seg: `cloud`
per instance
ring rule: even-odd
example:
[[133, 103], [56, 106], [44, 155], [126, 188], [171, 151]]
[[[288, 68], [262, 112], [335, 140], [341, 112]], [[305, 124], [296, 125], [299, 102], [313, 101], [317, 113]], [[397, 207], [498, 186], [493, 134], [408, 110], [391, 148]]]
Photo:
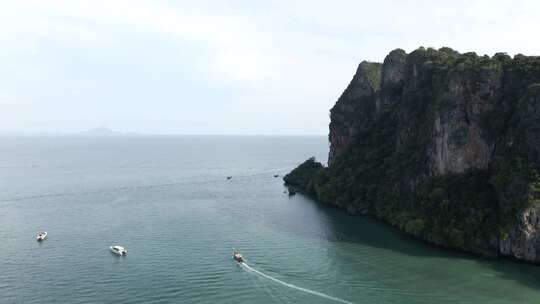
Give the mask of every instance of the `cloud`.
[[249, 81], [270, 74], [272, 57], [268, 55], [273, 47], [270, 39], [262, 32], [258, 30], [254, 22], [242, 16], [228, 16], [193, 10], [185, 10], [172, 7], [153, 1], [97, 1], [29, 1], [4, 3], [0, 24], [5, 30], [0, 30], [4, 39], [8, 34], [20, 36], [32, 36], [37, 39], [48, 40], [56, 40], [88, 47], [110, 47], [119, 28], [125, 31], [139, 33], [143, 35], [155, 35], [206, 48], [211, 57], [201, 69], [220, 77]]
[[[346, 86], [361, 60], [382, 61], [389, 51], [398, 47], [411, 51], [420, 46], [449, 46], [462, 52], [471, 51], [490, 54], [500, 51], [532, 55], [540, 53], [540, 40], [535, 39], [540, 20], [536, 17], [540, 4], [535, 1], [480, 0], [432, 1], [423, 0], [407, 1], [350, 1], [276, 0], [263, 2], [242, 0], [187, 1], [95, 0], [0, 1], [0, 78], [5, 95], [11, 97], [0, 115], [0, 128], [25, 127], [47, 119], [66, 122], [65, 128], [84, 129], [94, 126], [74, 126], [79, 121], [99, 121], [115, 128], [114, 119], [124, 130], [155, 127], [155, 131], [180, 132], [190, 126], [189, 121], [196, 121], [198, 126], [209, 128], [202, 133], [211, 133], [226, 129], [272, 132], [278, 120], [280, 132], [326, 133], [329, 109]], [[178, 123], [156, 123], [162, 117]], [[145, 118], [149, 125], [140, 124]], [[94, 120], [84, 119], [91, 114]]]

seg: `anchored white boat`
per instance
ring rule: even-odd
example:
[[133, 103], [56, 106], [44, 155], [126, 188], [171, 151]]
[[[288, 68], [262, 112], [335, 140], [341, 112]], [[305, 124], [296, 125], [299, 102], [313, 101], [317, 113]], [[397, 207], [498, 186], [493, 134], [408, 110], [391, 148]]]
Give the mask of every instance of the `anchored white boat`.
[[44, 240], [47, 236], [47, 232], [40, 232], [38, 233], [36, 238], [38, 242], [40, 242]]
[[110, 246], [110, 250], [115, 254], [122, 256], [128, 255], [127, 254], [127, 249], [121, 246], [113, 245], [115, 246]]

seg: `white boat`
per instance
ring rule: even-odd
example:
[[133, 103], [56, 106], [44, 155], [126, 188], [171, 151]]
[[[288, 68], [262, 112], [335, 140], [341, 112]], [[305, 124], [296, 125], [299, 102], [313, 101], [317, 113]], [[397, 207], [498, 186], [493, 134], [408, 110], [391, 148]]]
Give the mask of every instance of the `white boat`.
[[40, 232], [38, 233], [36, 238], [38, 242], [43, 241], [47, 236], [47, 232]]
[[239, 251], [234, 251], [233, 254], [233, 259], [240, 263], [243, 263], [244, 261], [243, 257], [240, 253]]
[[115, 254], [122, 256], [128, 255], [127, 254], [127, 249], [121, 246], [113, 245], [115, 246], [110, 246], [110, 250]]

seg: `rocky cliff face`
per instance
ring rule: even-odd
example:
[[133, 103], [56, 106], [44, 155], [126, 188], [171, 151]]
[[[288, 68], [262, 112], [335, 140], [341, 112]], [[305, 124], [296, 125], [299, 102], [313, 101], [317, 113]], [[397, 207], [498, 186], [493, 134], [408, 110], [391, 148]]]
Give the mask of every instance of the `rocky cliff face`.
[[[287, 183], [323, 201], [343, 207], [352, 213], [370, 214], [390, 223], [407, 233], [430, 242], [490, 256], [503, 255], [533, 262], [540, 262], [540, 180], [537, 172], [540, 166], [540, 58], [518, 55], [512, 58], [502, 53], [491, 57], [469, 53], [461, 54], [448, 48], [438, 50], [421, 48], [409, 54], [400, 49], [392, 51], [382, 63], [361, 62], [352, 80], [331, 111], [329, 167], [325, 168], [307, 162], [284, 178]], [[316, 168], [305, 174], [301, 168]]]
[[337, 104], [331, 111], [331, 118], [329, 139], [331, 144], [329, 158], [329, 165], [348, 147], [352, 140], [358, 132], [369, 128], [371, 120], [372, 122], [376, 112], [378, 97], [381, 87], [381, 63], [372, 63], [363, 61], [359, 66], [356, 73], [351, 82], [340, 98], [339, 108]]

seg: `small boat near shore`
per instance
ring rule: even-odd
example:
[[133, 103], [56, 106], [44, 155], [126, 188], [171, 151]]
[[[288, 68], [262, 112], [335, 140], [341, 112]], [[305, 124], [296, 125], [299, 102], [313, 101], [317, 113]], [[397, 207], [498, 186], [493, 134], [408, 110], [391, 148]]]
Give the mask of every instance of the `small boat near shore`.
[[240, 263], [243, 263], [244, 262], [244, 258], [243, 257], [240, 253], [240, 252], [235, 250], [233, 253], [233, 259]]
[[47, 236], [48, 233], [46, 232], [39, 232], [36, 237], [36, 240], [39, 242], [43, 241]]
[[114, 245], [109, 247], [112, 253], [116, 254], [117, 255], [123, 256], [127, 255], [127, 249], [121, 246]]

